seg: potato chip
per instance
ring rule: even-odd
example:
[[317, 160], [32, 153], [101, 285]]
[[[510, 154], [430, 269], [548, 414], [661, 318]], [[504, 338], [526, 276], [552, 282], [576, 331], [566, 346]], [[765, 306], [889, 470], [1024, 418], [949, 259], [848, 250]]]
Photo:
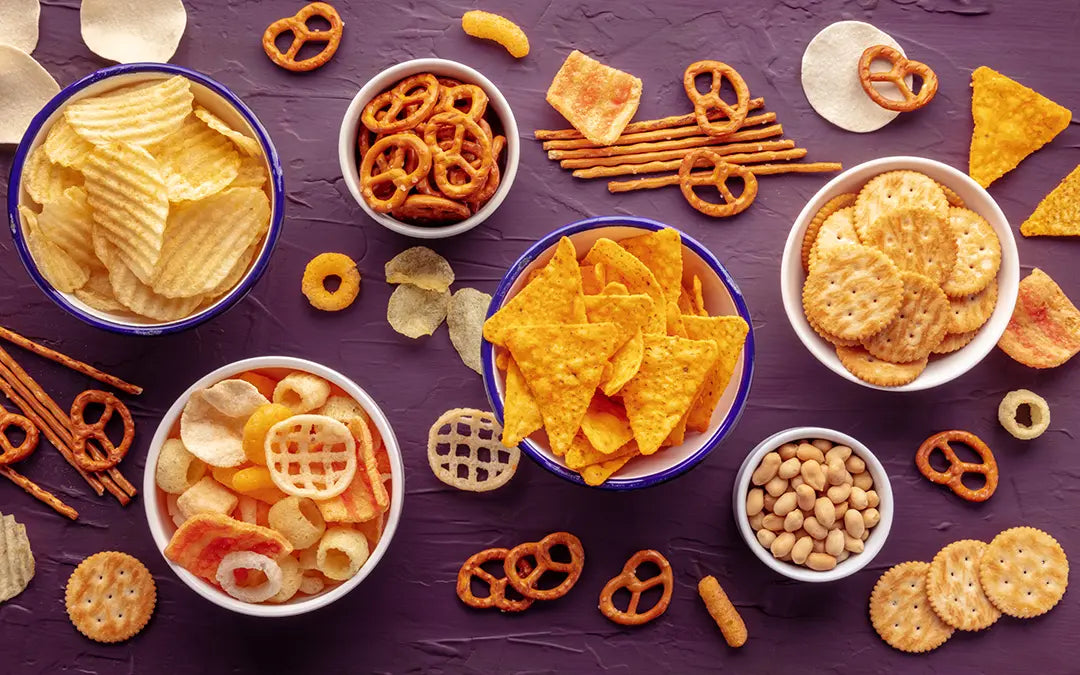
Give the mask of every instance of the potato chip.
[[1024, 236], [1080, 236], [1080, 164], [1060, 182], [1057, 187], [1042, 200], [1031, 215], [1022, 224], [1020, 230]]
[[1080, 350], [1080, 312], [1053, 280], [1040, 269], [1035, 268], [1029, 276], [1021, 280], [1014, 312], [997, 345], [1016, 361], [1033, 368], [1050, 368], [1062, 365]]
[[20, 206], [20, 213], [22, 220], [24, 239], [37, 268], [47, 282], [61, 292], [70, 293], [83, 286], [89, 278], [90, 272], [87, 266], [82, 265], [66, 252], [50, 240], [42, 233], [38, 224], [38, 218], [31, 210], [24, 206]]
[[103, 267], [91, 269], [90, 275], [86, 283], [80, 288], [74, 291], [75, 297], [90, 307], [99, 311], [113, 313], [130, 311], [115, 298], [109, 278], [108, 270]]
[[22, 185], [33, 200], [37, 203], [43, 205], [59, 198], [67, 188], [74, 186], [82, 186], [83, 178], [79, 172], [52, 162], [47, 156], [44, 145], [38, 145], [27, 157], [22, 174]]
[[454, 272], [444, 257], [427, 247], [419, 246], [404, 250], [385, 264], [385, 274], [387, 283], [396, 284], [410, 284], [424, 290], [436, 291], [440, 293], [447, 291], [455, 278]]
[[43, 145], [47, 157], [55, 164], [78, 169], [87, 156], [95, 146], [78, 134], [63, 115], [59, 115], [50, 127]]
[[168, 62], [173, 56], [186, 27], [187, 17], [182, 0], [82, 0], [80, 7], [80, 21], [82, 38], [91, 51], [103, 58], [121, 63], [148, 62]]
[[194, 105], [193, 114], [210, 128], [229, 139], [243, 155], [261, 159], [263, 153], [259, 142], [255, 139], [231, 128], [228, 124], [205, 108], [199, 105]]
[[686, 316], [682, 318], [689, 338], [695, 340], [711, 340], [718, 346], [719, 354], [717, 360], [709, 372], [698, 396], [688, 414], [686, 426], [696, 431], [703, 432], [708, 431], [713, 413], [727, 387], [743, 348], [749, 329], [747, 322], [740, 316], [703, 317], [699, 316]]
[[[590, 445], [603, 455], [610, 455], [614, 453], [633, 439], [633, 432], [630, 426], [624, 409], [603, 396], [594, 396], [581, 422], [581, 430]], [[572, 468], [578, 468], [570, 465], [570, 458], [568, 454], [567, 463]]]
[[565, 461], [568, 468], [578, 471], [587, 466], [634, 455], [639, 454], [635, 443], [631, 440], [611, 453], [602, 453], [594, 447], [583, 433], [579, 433], [575, 437], [565, 457]]
[[639, 78], [601, 63], [577, 50], [573, 50], [566, 58], [547, 90], [546, 99], [563, 117], [589, 140], [599, 145], [611, 145], [616, 141], [638, 108], [642, 90], [642, 82]]
[[[103, 145], [112, 142], [121, 142], [144, 147], [160, 142], [180, 127], [193, 110], [193, 97], [189, 82], [185, 77], [177, 75], [167, 79], [152, 81], [74, 102], [65, 108], [64, 115], [77, 133], [96, 145]], [[121, 167], [125, 162], [117, 162]]]
[[307, 413], [324, 405], [327, 401], [331, 390], [329, 382], [314, 374], [302, 372], [292, 372], [277, 383], [273, 393], [273, 401], [289, 408], [296, 414]]
[[389, 299], [387, 310], [387, 319], [392, 328], [399, 333], [413, 339], [433, 334], [446, 317], [451, 298], [449, 290], [442, 291], [426, 290], [404, 282], [396, 288]]
[[672, 228], [664, 228], [657, 231], [631, 238], [620, 240], [618, 244], [636, 257], [652, 272], [660, 285], [668, 302], [677, 304], [682, 285], [683, 271], [681, 238], [679, 232]]
[[207, 298], [217, 298], [233, 288], [241, 281], [248, 271], [252, 263], [262, 249], [262, 241], [257, 241], [252, 244], [239, 256], [226, 276], [212, 289], [206, 295]]
[[18, 144], [31, 121], [50, 99], [60, 91], [58, 83], [39, 63], [22, 50], [6, 44], [0, 44], [0, 92], [5, 92], [0, 98], [0, 144]]
[[608, 281], [617, 281], [625, 285], [629, 292], [635, 294], [647, 294], [653, 301], [654, 307], [649, 321], [644, 332], [665, 334], [667, 326], [667, 308], [666, 296], [662, 287], [648, 267], [625, 249], [610, 239], [599, 238], [584, 259], [586, 264], [603, 263]]
[[190, 315], [201, 304], [203, 297], [198, 295], [186, 298], [168, 298], [154, 292], [151, 287], [143, 283], [121, 258], [118, 249], [110, 244], [101, 242], [101, 237], [95, 235], [95, 249], [102, 261], [108, 268], [108, 278], [114, 297], [128, 309], [141, 316], [157, 321], [175, 321]]
[[167, 188], [170, 201], [200, 200], [220, 192], [232, 183], [237, 176], [240, 165], [240, 156], [229, 139], [211, 128], [194, 115], [186, 117], [181, 126], [163, 140], [153, 145], [150, 149], [158, 162]]
[[243, 463], [246, 458], [243, 448], [243, 431], [246, 421], [257, 408], [270, 403], [252, 384], [238, 379], [227, 379], [208, 388], [194, 392], [186, 403], [181, 416], [180, 437], [188, 451], [212, 467], [235, 467]]
[[719, 356], [717, 344], [711, 340], [691, 340], [678, 337], [645, 334], [645, 351], [640, 370], [621, 390], [629, 421], [641, 453], [646, 456], [655, 453], [689, 409]]
[[629, 338], [611, 358], [609, 367], [605, 367], [605, 373], [601, 380], [601, 389], [606, 395], [611, 396], [618, 392], [637, 371], [640, 366], [644, 345], [641, 335], [642, 330], [653, 315], [654, 302], [646, 295], [610, 295], [604, 294], [585, 297], [586, 313], [590, 323], [614, 322], [620, 325]]
[[80, 187], [74, 186], [65, 190], [59, 197], [45, 205], [37, 218], [37, 224], [42, 234], [59, 247], [80, 265], [88, 269], [101, 267], [101, 263], [93, 252], [92, 234], [93, 226], [92, 216], [87, 201], [86, 192]]
[[224, 556], [235, 551], [250, 551], [274, 558], [290, 553], [293, 548], [285, 537], [270, 528], [244, 523], [222, 514], [204, 513], [188, 519], [173, 535], [164, 551], [166, 558], [178, 564], [197, 576], [212, 580]]
[[267, 182], [268, 176], [265, 160], [260, 157], [241, 156], [240, 163], [236, 177], [228, 187], [232, 188], [247, 187], [261, 188]]
[[15, 521], [14, 516], [10, 515], [0, 514], [0, 604], [20, 594], [28, 585], [35, 573], [35, 562], [24, 525]]
[[537, 403], [528, 387], [516, 362], [511, 357], [506, 370], [502, 444], [507, 447], [515, 447], [530, 434], [543, 426], [543, 420]]
[[0, 6], [0, 33], [5, 43], [30, 55], [37, 45], [39, 34], [40, 5], [39, 0], [5, 0]]
[[465, 365], [479, 374], [482, 374], [480, 354], [482, 339], [483, 324], [492, 298], [489, 294], [470, 288], [461, 288], [452, 295], [448, 309], [446, 320], [451, 342]]

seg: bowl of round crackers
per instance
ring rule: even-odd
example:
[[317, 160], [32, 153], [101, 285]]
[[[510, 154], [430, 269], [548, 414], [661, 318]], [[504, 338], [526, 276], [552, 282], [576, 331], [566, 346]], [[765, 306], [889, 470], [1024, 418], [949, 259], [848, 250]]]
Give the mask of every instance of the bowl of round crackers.
[[825, 366], [846, 379], [871, 388], [896, 391], [916, 391], [943, 385], [972, 369], [994, 348], [1009, 322], [1019, 290], [1019, 260], [1015, 241], [1006, 217], [992, 197], [969, 176], [946, 164], [925, 158], [900, 156], [876, 159], [848, 169], [825, 185], [804, 207], [788, 235], [781, 264], [781, 289], [785, 312], [800, 341]]
[[707, 248], [674, 228], [643, 218], [616, 216], [588, 219], [557, 229], [534, 244], [510, 267], [493, 296], [485, 323], [481, 357], [486, 393], [501, 427], [503, 445], [520, 447], [545, 469], [572, 482], [616, 491], [647, 487], [673, 478], [696, 466], [732, 432], [746, 404], [753, 373], [754, 341], [747, 305], [733, 278]]

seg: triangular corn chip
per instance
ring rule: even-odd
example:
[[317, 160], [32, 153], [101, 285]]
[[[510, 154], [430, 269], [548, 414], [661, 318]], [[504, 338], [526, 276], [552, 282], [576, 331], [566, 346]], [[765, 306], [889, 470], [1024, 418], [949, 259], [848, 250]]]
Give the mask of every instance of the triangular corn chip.
[[620, 456], [622, 452], [616, 453], [613, 457], [601, 462], [582, 467], [578, 471], [587, 485], [594, 486], [600, 485], [640, 453], [634, 441], [630, 441], [627, 445], [630, 449], [625, 455]]
[[666, 332], [666, 301], [664, 292], [662, 287], [648, 267], [625, 249], [611, 239], [601, 238], [596, 241], [584, 260], [585, 264], [603, 264], [607, 282], [615, 281], [621, 283], [633, 294], [646, 294], [654, 301], [654, 308], [646, 332], [662, 334]]
[[1054, 190], [1043, 199], [1033, 213], [1021, 226], [1020, 231], [1025, 236], [1080, 236], [1080, 165], [1078, 165]]
[[611, 460], [638, 454], [638, 449], [636, 444], [632, 439], [612, 453], [602, 453], [594, 447], [582, 432], [575, 436], [565, 457], [566, 466], [574, 470], [579, 470], [587, 466]]
[[681, 238], [677, 230], [670, 228], [665, 229], [623, 240], [618, 243], [637, 258], [652, 271], [664, 292], [666, 299], [672, 303], [677, 303], [681, 290], [683, 271]]
[[643, 352], [643, 342], [641, 338], [641, 330], [651, 318], [654, 302], [646, 295], [608, 295], [605, 288], [604, 294], [585, 297], [586, 313], [590, 323], [614, 322], [621, 326], [629, 338], [611, 358], [610, 367], [606, 368], [600, 386], [606, 395], [614, 395], [638, 370]]
[[745, 320], [738, 316], [705, 317], [695, 316], [683, 316], [689, 338], [697, 340], [710, 340], [716, 343], [719, 350], [719, 357], [708, 375], [696, 401], [690, 411], [686, 425], [695, 431], [705, 432], [709, 427], [713, 412], [728, 384], [742, 350], [748, 331], [748, 326]]
[[515, 447], [530, 434], [543, 426], [541, 414], [517, 364], [512, 358], [508, 360], [506, 375], [502, 444], [507, 447]]
[[634, 438], [623, 408], [604, 397], [597, 395], [593, 399], [581, 423], [581, 430], [593, 448], [605, 455], [610, 455]]

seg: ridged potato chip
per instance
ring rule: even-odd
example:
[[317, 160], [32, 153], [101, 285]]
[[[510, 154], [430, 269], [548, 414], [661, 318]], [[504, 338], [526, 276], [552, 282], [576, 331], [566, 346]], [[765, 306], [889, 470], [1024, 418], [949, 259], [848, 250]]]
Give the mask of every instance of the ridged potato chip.
[[74, 291], [74, 296], [92, 308], [104, 312], [112, 313], [129, 311], [123, 304], [116, 299], [110, 283], [108, 270], [102, 266], [91, 270], [88, 280], [82, 287]]
[[445, 258], [427, 247], [418, 246], [404, 250], [385, 264], [385, 274], [387, 283], [396, 284], [411, 284], [421, 289], [440, 292], [447, 291], [455, 278], [454, 272]]
[[461, 288], [454, 293], [450, 301], [446, 319], [451, 342], [466, 366], [482, 375], [480, 352], [482, 340], [482, 328], [492, 296], [472, 288]]
[[252, 187], [261, 188], [267, 181], [267, 171], [265, 162], [262, 157], [257, 157], [241, 156], [237, 176], [229, 186], [230, 188], [247, 187]]
[[220, 282], [210, 291], [206, 295], [207, 298], [217, 298], [233, 288], [244, 276], [250, 267], [252, 262], [261, 250], [261, 242], [256, 242], [249, 246], [234, 263], [232, 267], [224, 279]]
[[43, 205], [60, 197], [68, 187], [83, 185], [83, 178], [79, 172], [54, 163], [50, 160], [43, 145], [39, 145], [29, 154], [23, 167], [21, 182], [23, 186], [32, 199], [37, 203]]
[[233, 129], [225, 122], [205, 108], [199, 105], [194, 105], [194, 115], [212, 129], [230, 140], [242, 154], [252, 157], [261, 158], [262, 150], [258, 141], [240, 132]]
[[409, 283], [403, 283], [396, 288], [389, 299], [387, 311], [387, 320], [396, 332], [414, 339], [434, 333], [446, 317], [451, 297], [449, 290], [439, 291], [422, 289]]
[[159, 163], [171, 202], [200, 200], [220, 192], [232, 183], [237, 176], [240, 165], [240, 157], [231, 141], [194, 116], [188, 116], [177, 130], [150, 148]]
[[49, 130], [43, 145], [47, 156], [53, 163], [67, 167], [79, 168], [87, 155], [93, 150], [94, 145], [78, 134], [63, 115], [59, 115]]
[[244, 424], [257, 408], [270, 403], [251, 383], [236, 379], [229, 379], [193, 393], [186, 404], [181, 416], [180, 438], [189, 452], [213, 467], [236, 467], [246, 460], [242, 444]]
[[178, 129], [193, 111], [193, 97], [188, 80], [181, 75], [121, 89], [105, 95], [80, 100], [69, 105], [64, 112], [66, 119], [79, 134], [96, 145], [118, 141], [140, 146], [148, 146], [159, 142]]
[[[157, 321], [174, 321], [190, 315], [203, 300], [202, 295], [185, 298], [168, 298], [154, 292], [152, 288], [143, 283], [121, 258], [116, 248], [106, 242], [102, 245], [98, 245], [99, 255], [108, 268], [109, 281], [115, 298], [128, 309], [141, 316]], [[101, 241], [100, 237], [95, 240], [96, 245]]]
[[80, 264], [62, 249], [46, 237], [39, 228], [37, 217], [31, 210], [24, 206], [20, 210], [26, 245], [39, 271], [51, 285], [61, 292], [70, 293], [84, 285], [89, 278], [90, 273], [88, 268]]
[[61, 196], [45, 205], [37, 219], [42, 234], [59, 247], [78, 263], [89, 269], [102, 266], [93, 252], [92, 237], [93, 223], [85, 189], [74, 185], [63, 192]]

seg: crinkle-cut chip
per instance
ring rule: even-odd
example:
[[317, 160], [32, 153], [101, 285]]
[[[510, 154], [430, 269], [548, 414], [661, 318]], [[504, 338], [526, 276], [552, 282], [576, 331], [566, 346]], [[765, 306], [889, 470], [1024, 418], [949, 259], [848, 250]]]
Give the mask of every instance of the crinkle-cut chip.
[[88, 280], [82, 287], [75, 290], [74, 295], [81, 301], [90, 307], [99, 311], [113, 313], [130, 311], [124, 305], [115, 298], [109, 279], [108, 269], [102, 267], [93, 267]]
[[918, 208], [928, 210], [947, 222], [948, 208], [947, 199], [940, 185], [924, 174], [909, 170], [901, 170], [879, 174], [867, 182], [859, 192], [855, 205], [855, 227], [862, 244], [867, 242], [866, 230], [883, 215], [896, 210]]
[[35, 562], [24, 525], [15, 521], [14, 516], [0, 513], [0, 604], [20, 594], [28, 585], [35, 573]]
[[193, 115], [186, 118], [179, 128], [164, 139], [149, 148], [157, 159], [169, 194], [169, 201], [175, 202], [200, 200], [220, 192], [232, 183], [237, 176], [240, 165], [240, 156], [230, 140], [208, 126], [198, 118]]
[[92, 215], [87, 202], [86, 192], [80, 187], [74, 186], [68, 188], [56, 199], [44, 205], [42, 211], [38, 216], [38, 225], [43, 235], [63, 250], [81, 265], [91, 268], [101, 265], [93, 251], [92, 234], [93, 226]]
[[585, 264], [603, 264], [607, 280], [622, 283], [631, 294], [647, 294], [653, 301], [654, 305], [652, 315], [644, 330], [648, 333], [665, 334], [667, 326], [667, 305], [666, 296], [662, 287], [652, 271], [633, 255], [610, 239], [600, 238], [595, 243], [584, 259]]
[[1036, 236], [1080, 236], [1080, 164], [1060, 182], [1057, 187], [1042, 200], [1031, 215], [1022, 224], [1020, 230], [1025, 237]]
[[1030, 618], [1044, 614], [1060, 602], [1067, 589], [1069, 569], [1067, 556], [1058, 541], [1048, 533], [1031, 527], [1014, 527], [999, 533], [989, 544], [980, 562], [979, 580], [987, 597], [1002, 612], [1015, 618]]
[[262, 188], [267, 181], [268, 175], [265, 160], [260, 157], [241, 156], [240, 163], [236, 177], [228, 187], [232, 188], [247, 187]]
[[859, 245], [842, 245], [833, 249], [819, 260], [804, 283], [802, 299], [804, 310], [810, 322], [845, 340], [860, 340], [878, 332], [894, 319], [900, 308], [903, 286], [899, 269], [885, 254], [876, 249]]
[[194, 202], [174, 205], [169, 214], [160, 256], [152, 285], [155, 292], [170, 298], [183, 298], [209, 293], [225, 280], [249, 247], [260, 239], [269, 227], [270, 211], [269, 201], [264, 191], [254, 188], [233, 188]]
[[821, 224], [809, 255], [808, 269], [812, 270], [820, 256], [839, 245], [846, 244], [862, 244], [854, 227], [854, 207], [845, 207], [837, 210]]
[[682, 246], [679, 232], [672, 228], [664, 228], [657, 231], [618, 241], [619, 245], [636, 257], [652, 272], [660, 285], [668, 302], [676, 305], [681, 291], [683, 275]]
[[1001, 247], [998, 237], [990, 224], [978, 214], [965, 208], [950, 207], [948, 222], [958, 246], [957, 261], [951, 273], [945, 281], [941, 283], [942, 290], [951, 297], [958, 297], [983, 291], [995, 278], [1001, 264]]
[[937, 285], [942, 285], [954, 273], [958, 258], [958, 243], [956, 234], [947, 217], [942, 218], [935, 212], [920, 208], [900, 208], [883, 213], [873, 224], [862, 231], [861, 242], [883, 252], [903, 271], [913, 272], [928, 277]]
[[692, 340], [679, 337], [648, 335], [644, 337], [645, 351], [641, 366], [637, 373], [623, 388], [621, 392], [627, 415], [641, 454], [648, 455], [655, 453], [691, 407], [719, 356], [719, 348], [714, 340]]
[[62, 114], [57, 116], [47, 135], [43, 145], [46, 154], [53, 163], [63, 166], [78, 169], [87, 156], [95, 146], [78, 134]]
[[261, 159], [263, 153], [259, 142], [255, 139], [231, 128], [227, 123], [200, 105], [195, 105], [193, 111], [195, 116], [210, 128], [229, 139], [243, 155]]
[[246, 457], [242, 445], [244, 425], [254, 410], [270, 402], [250, 383], [236, 379], [229, 379], [193, 393], [186, 404], [181, 416], [180, 437], [188, 451], [212, 467], [235, 467], [243, 463]]
[[25, 206], [20, 206], [20, 210], [24, 239], [37, 268], [48, 283], [61, 292], [71, 293], [80, 288], [86, 283], [90, 275], [89, 267], [81, 264], [65, 251], [50, 240], [43, 234], [38, 224], [38, 216]]
[[630, 445], [635, 445], [635, 450], [623, 456], [610, 459], [594, 464], [585, 466], [578, 470], [579, 473], [586, 484], [592, 486], [597, 486], [602, 484], [607, 481], [610, 477], [622, 468], [632, 459], [641, 454], [636, 449], [636, 443], [632, 440]]
[[620, 325], [629, 337], [612, 356], [601, 380], [600, 386], [602, 391], [609, 396], [616, 394], [637, 371], [640, 366], [644, 348], [642, 337], [642, 330], [653, 315], [654, 304], [651, 298], [645, 294], [631, 295], [610, 295], [605, 293], [585, 297], [586, 313], [590, 323], [614, 322]]
[[18, 144], [32, 120], [50, 99], [60, 91], [58, 83], [39, 63], [23, 51], [7, 44], [0, 44], [0, 90], [3, 94], [0, 98], [0, 144]]
[[887, 644], [901, 651], [913, 653], [921, 653], [937, 648], [952, 636], [954, 629], [942, 621], [932, 609], [926, 591], [926, 575], [930, 564], [923, 562], [906, 562], [888, 569], [878, 580], [870, 596], [869, 611], [873, 628]]
[[506, 372], [502, 444], [507, 447], [516, 447], [529, 435], [543, 426], [543, 420], [537, 403], [526, 383], [520, 369], [512, 358], [508, 358], [508, 366]]
[[120, 257], [140, 281], [147, 285], [152, 282], [161, 253], [169, 210], [168, 195], [157, 160], [141, 147], [118, 142], [97, 146], [82, 165], [88, 202], [96, 226], [107, 241], [117, 248]]
[[74, 102], [65, 108], [64, 115], [77, 133], [96, 145], [118, 142], [145, 147], [160, 142], [179, 128], [192, 112], [193, 95], [190, 89], [190, 83], [185, 77], [177, 75], [167, 79], [152, 81]]
[[5, 0], [0, 6], [0, 33], [5, 43], [30, 55], [37, 45], [39, 36], [40, 0]]
[[1067, 127], [1072, 117], [1069, 110], [1029, 88], [985, 66], [981, 66], [972, 72], [972, 114], [974, 121], [969, 157], [969, 174], [984, 188], [1015, 167], [1025, 158], [1042, 147]]
[[962, 333], [947, 333], [938, 346], [932, 350], [932, 354], [936, 354], [940, 355], [949, 354], [959, 350], [971, 342], [978, 332], [978, 329]]
[[216, 298], [224, 294], [229, 291], [240, 282], [250, 268], [252, 263], [262, 248], [262, 241], [257, 241], [250, 245], [233, 264], [227, 275], [212, 289], [206, 295], [207, 298]]
[[602, 375], [604, 365], [619, 346], [626, 341], [626, 332], [615, 323], [594, 324], [528, 326], [511, 328], [507, 336], [507, 345], [539, 407], [553, 454], [561, 455], [565, 453], [578, 429]]
[[986, 288], [977, 293], [957, 298], [949, 298], [950, 308], [950, 316], [948, 329], [949, 333], [965, 333], [977, 330], [989, 320], [995, 308], [998, 294], [998, 282], [995, 277]]
[[[856, 201], [857, 195], [853, 193], [843, 193], [831, 199], [822, 206], [810, 221], [804, 234], [801, 246], [801, 261], [804, 272], [809, 273], [810, 269], [811, 253], [819, 232], [825, 221], [836, 212], [844, 208], [853, 207]], [[852, 219], [852, 228], [854, 224]]]
[[275, 387], [273, 397], [274, 402], [284, 405], [297, 414], [307, 413], [326, 404], [331, 390], [329, 382], [314, 374], [302, 372], [293, 372], [281, 379]]
[[44, 205], [59, 198], [67, 189], [73, 186], [82, 186], [84, 177], [77, 171], [58, 164], [54, 164], [48, 157], [43, 144], [37, 146], [27, 157], [22, 173], [21, 182], [26, 191], [37, 204]]
[[688, 414], [686, 425], [690, 429], [701, 432], [707, 431], [711, 423], [712, 415], [728, 385], [742, 352], [749, 329], [747, 322], [740, 316], [721, 316], [717, 317], [683, 316], [688, 338], [695, 340], [712, 340], [719, 348], [719, 356], [709, 372], [701, 389]]
[[612, 145], [622, 133], [639, 106], [643, 84], [639, 78], [606, 65], [574, 49], [567, 57], [554, 78], [546, 93], [546, 100], [554, 108], [588, 140], [599, 145]]
[[530, 49], [527, 36], [519, 26], [507, 18], [497, 14], [478, 10], [472, 10], [464, 13], [462, 17], [462, 28], [465, 33], [471, 36], [483, 39], [493, 40], [499, 43], [515, 58], [522, 58], [528, 54]]
[[83, 0], [80, 7], [81, 36], [88, 48], [98, 56], [121, 63], [148, 62], [168, 62], [174, 54], [187, 25], [187, 16], [182, 0]]
[[[592, 400], [581, 423], [581, 430], [590, 445], [603, 455], [610, 455], [614, 453], [633, 439], [633, 433], [626, 415], [625, 409], [605, 397], [597, 395]], [[568, 453], [566, 463], [570, 466], [571, 459]]]
[[166, 557], [197, 576], [210, 580], [214, 579], [218, 566], [225, 555], [232, 552], [249, 551], [275, 558], [291, 553], [293, 549], [287, 539], [273, 529], [241, 522], [223, 514], [213, 513], [202, 513], [186, 520], [173, 535], [164, 552]]
[[915, 380], [926, 368], [928, 361], [926, 357], [918, 361], [900, 364], [879, 360], [861, 346], [852, 347], [836, 346], [836, 353], [844, 368], [863, 381], [880, 386], [899, 386], [907, 384]]
[[564, 458], [567, 467], [578, 472], [585, 467], [603, 462], [640, 454], [636, 443], [632, 438], [623, 445], [617, 448], [611, 453], [603, 453], [593, 446], [584, 433], [579, 433], [574, 438]]
[[[101, 246], [96, 245], [94, 249], [100, 253], [106, 251], [105, 255], [99, 255], [108, 269], [109, 282], [115, 298], [129, 310], [145, 318], [161, 322], [175, 321], [193, 314], [202, 301], [204, 296], [198, 295], [186, 298], [168, 298], [154, 292], [151, 287], [143, 283], [121, 258], [117, 248], [106, 242]], [[101, 237], [95, 237], [95, 243], [100, 242]]]
[[551, 260], [539, 270], [536, 276], [484, 323], [484, 338], [494, 345], [505, 346], [507, 334], [513, 327], [547, 324], [578, 324], [586, 322], [586, 316], [581, 272], [576, 259], [576, 252], [573, 244], [568, 238], [562, 237]]
[[1020, 281], [1017, 300], [1013, 314], [997, 345], [1016, 361], [1033, 368], [1052, 368], [1062, 365], [1080, 350], [1080, 312], [1053, 279], [1036, 267], [1029, 276]]
[[448, 290], [455, 278], [454, 272], [446, 259], [431, 249], [423, 246], [417, 246], [402, 251], [385, 264], [385, 276], [388, 284], [410, 284], [422, 289], [441, 292]]
[[899, 311], [895, 319], [879, 332], [862, 341], [863, 346], [873, 355], [879, 359], [895, 363], [909, 363], [925, 359], [940, 342], [948, 330], [951, 312], [948, 298], [933, 281], [923, 275], [902, 271], [903, 294]]
[[465, 365], [477, 373], [482, 374], [480, 354], [481, 349], [483, 325], [491, 300], [492, 296], [472, 288], [461, 288], [452, 295], [446, 317], [450, 340]]
[[419, 288], [411, 284], [399, 284], [391, 295], [387, 310], [387, 319], [392, 328], [398, 333], [414, 339], [433, 334], [446, 317], [451, 297], [449, 290], [443, 291], [427, 290]]

